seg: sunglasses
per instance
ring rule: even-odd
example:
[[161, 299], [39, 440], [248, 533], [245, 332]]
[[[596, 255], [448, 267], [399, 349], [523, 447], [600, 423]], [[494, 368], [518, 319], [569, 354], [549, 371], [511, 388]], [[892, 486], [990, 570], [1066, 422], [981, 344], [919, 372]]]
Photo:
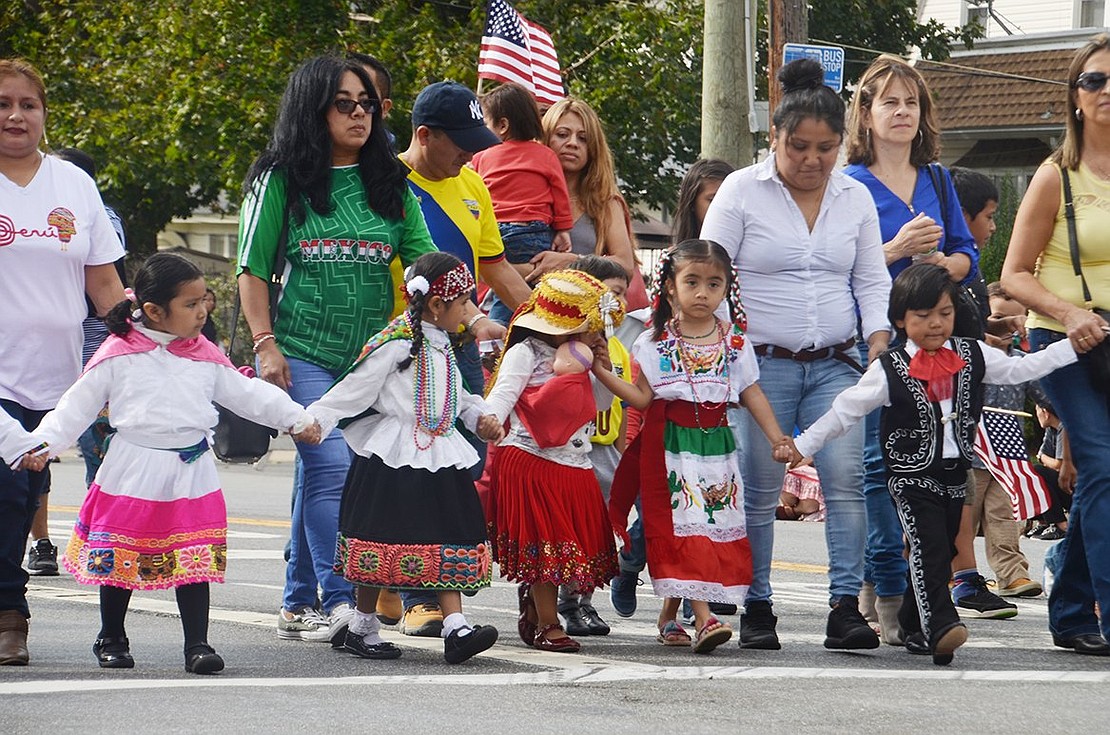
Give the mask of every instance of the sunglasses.
[[348, 99], [338, 99], [333, 102], [334, 107], [341, 114], [351, 114], [357, 105], [367, 114], [372, 115], [379, 110], [379, 104], [377, 100], [373, 99], [362, 99], [358, 100]]
[[1082, 72], [1073, 83], [1073, 87], [1082, 89], [1092, 93], [1101, 91], [1104, 87], [1110, 77], [1106, 73], [1100, 72]]

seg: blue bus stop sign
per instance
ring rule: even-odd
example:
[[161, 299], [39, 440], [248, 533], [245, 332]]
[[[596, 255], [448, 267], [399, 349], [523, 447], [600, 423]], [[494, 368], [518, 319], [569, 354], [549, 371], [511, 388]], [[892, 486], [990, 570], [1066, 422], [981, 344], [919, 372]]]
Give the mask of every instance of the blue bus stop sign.
[[790, 43], [784, 45], [783, 60], [784, 65], [797, 59], [806, 58], [811, 58], [821, 64], [825, 71], [824, 83], [839, 93], [843, 89], [845, 54], [844, 49], [840, 47]]

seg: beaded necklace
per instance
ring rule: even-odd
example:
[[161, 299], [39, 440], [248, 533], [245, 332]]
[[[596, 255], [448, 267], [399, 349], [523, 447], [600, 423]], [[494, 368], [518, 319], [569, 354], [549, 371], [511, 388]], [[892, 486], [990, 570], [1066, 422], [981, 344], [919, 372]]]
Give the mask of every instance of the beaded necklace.
[[[452, 348], [442, 349], [432, 344], [426, 337], [422, 337], [422, 345], [416, 358], [413, 374], [414, 396], [414, 412], [416, 420], [413, 432], [413, 439], [418, 449], [423, 450], [430, 448], [437, 437], [449, 435], [454, 431], [457, 413], [458, 390], [456, 361]], [[432, 350], [443, 355], [446, 363], [447, 381], [446, 394], [442, 410], [438, 411], [438, 416], [434, 413], [433, 404], [436, 393], [434, 358], [431, 354]], [[426, 445], [421, 443], [421, 434], [428, 434], [431, 438]]]
[[[706, 428], [703, 424], [700, 417], [700, 407], [703, 402], [698, 394], [693, 381], [692, 372], [692, 361], [686, 356], [689, 348], [707, 347], [710, 345], [694, 345], [687, 342], [683, 336], [676, 316], [671, 321], [669, 327], [675, 339], [678, 355], [689, 387], [694, 399], [693, 403], [694, 407], [695, 421], [700, 431], [705, 434], [724, 425], [727, 417], [726, 411], [722, 411], [716, 425]], [[726, 336], [723, 323], [718, 320], [716, 326], [718, 338], [714, 362], [723, 350], [723, 377], [726, 388], [726, 398], [719, 402], [704, 402], [707, 409], [714, 410], [723, 409], [728, 402], [727, 387], [730, 383]]]

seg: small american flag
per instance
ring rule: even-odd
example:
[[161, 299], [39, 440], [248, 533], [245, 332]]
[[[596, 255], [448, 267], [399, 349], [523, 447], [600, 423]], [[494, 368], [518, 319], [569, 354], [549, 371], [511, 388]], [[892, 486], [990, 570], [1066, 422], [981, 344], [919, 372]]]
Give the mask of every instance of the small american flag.
[[553, 104], [565, 96], [553, 40], [544, 28], [529, 21], [504, 0], [490, 0], [487, 11], [487, 20], [481, 44], [478, 71], [478, 78], [520, 84], [532, 92], [540, 104]]
[[1028, 459], [1021, 427], [1017, 415], [984, 408], [978, 430], [974, 450], [1010, 497], [1015, 520], [1023, 520], [1040, 515], [1051, 507], [1051, 498], [1044, 480], [1035, 470]]

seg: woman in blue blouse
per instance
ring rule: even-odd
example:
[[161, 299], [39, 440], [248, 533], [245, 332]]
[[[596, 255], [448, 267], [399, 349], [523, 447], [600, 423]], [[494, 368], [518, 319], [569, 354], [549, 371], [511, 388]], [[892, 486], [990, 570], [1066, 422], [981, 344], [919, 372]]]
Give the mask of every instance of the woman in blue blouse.
[[[871, 193], [878, 211], [885, 259], [892, 279], [913, 262], [936, 263], [946, 268], [955, 282], [968, 282], [977, 276], [978, 254], [975, 242], [967, 226], [948, 171], [934, 164], [939, 155], [939, 133], [929, 92], [919, 72], [896, 56], [882, 55], [863, 74], [850, 107], [846, 137], [848, 142], [846, 174], [864, 184]], [[902, 643], [896, 619], [907, 584], [907, 566], [903, 556], [902, 530], [888, 492], [878, 441], [878, 413], [867, 420], [864, 456], [864, 487], [868, 516], [868, 530], [864, 578], [874, 586], [883, 640], [895, 646]], [[933, 172], [946, 190], [943, 198], [934, 187]], [[868, 357], [865, 344], [860, 356]]]

